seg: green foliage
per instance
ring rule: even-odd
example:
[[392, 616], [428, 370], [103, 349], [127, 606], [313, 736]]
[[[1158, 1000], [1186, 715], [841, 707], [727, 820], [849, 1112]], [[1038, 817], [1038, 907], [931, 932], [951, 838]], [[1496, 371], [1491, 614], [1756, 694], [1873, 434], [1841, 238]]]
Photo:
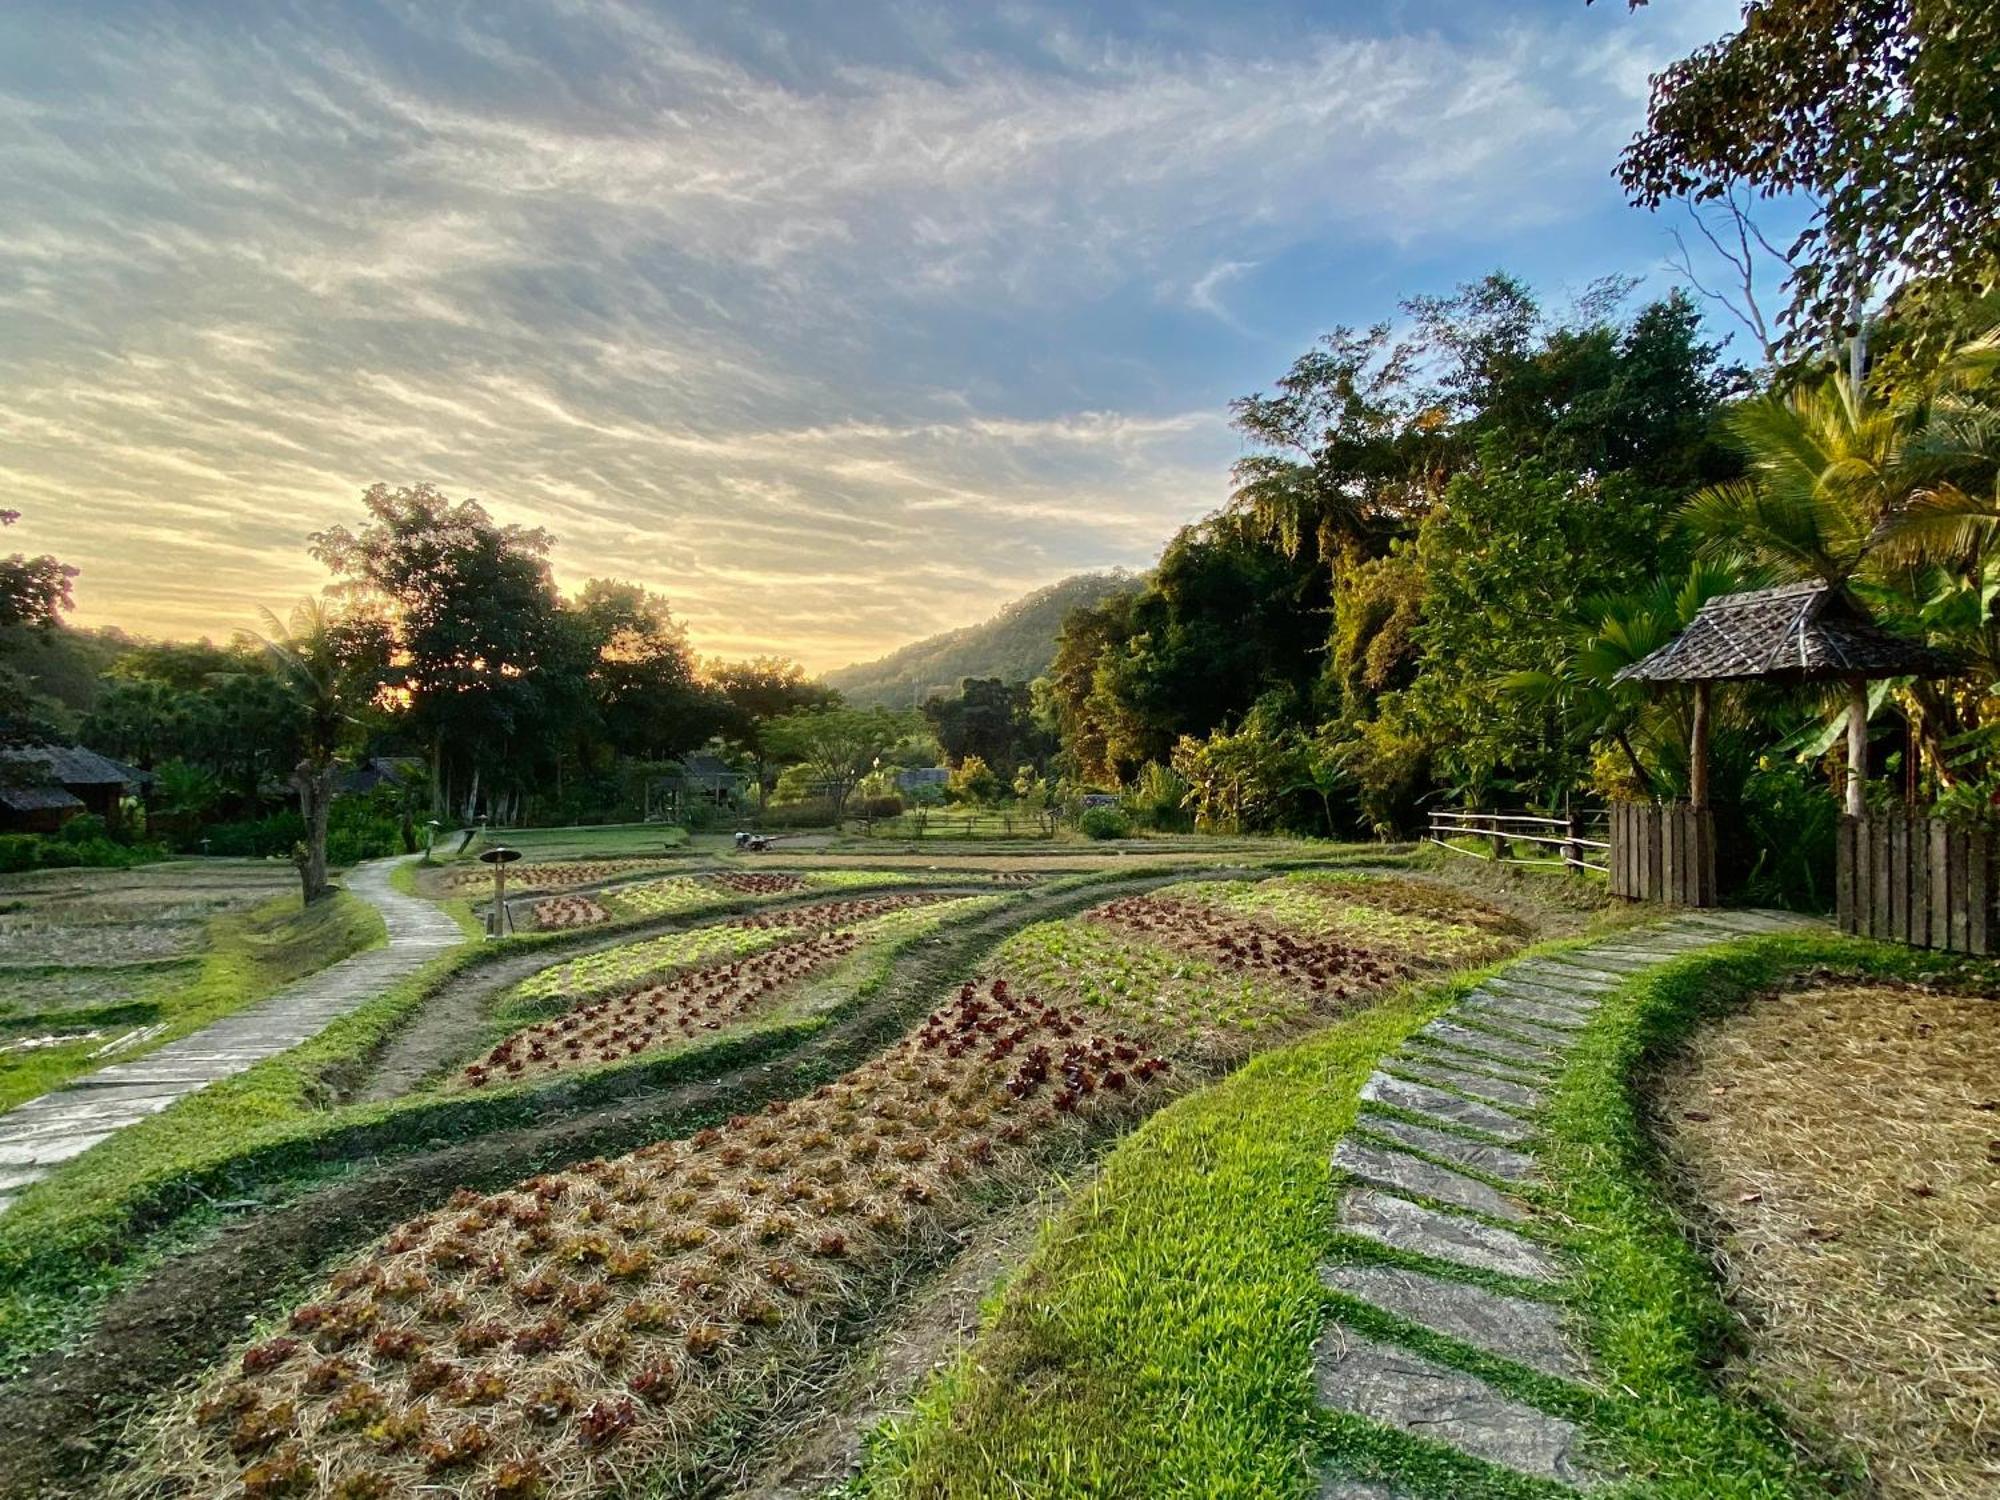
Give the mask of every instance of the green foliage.
[[[164, 846], [152, 843], [120, 843], [103, 836], [103, 820], [87, 814], [71, 820], [58, 835], [16, 834], [0, 835], [0, 873], [17, 873], [37, 869], [82, 868], [125, 869], [166, 859], [169, 853]], [[69, 833], [72, 826], [87, 820], [96, 824], [96, 832]]]
[[1025, 596], [988, 621], [916, 642], [874, 662], [853, 665], [828, 674], [827, 683], [856, 704], [896, 707], [919, 705], [934, 690], [972, 678], [995, 678], [1008, 682], [1030, 681], [1049, 670], [1058, 633], [1071, 611], [1092, 607], [1107, 596], [1131, 588], [1131, 576], [1115, 571], [1075, 575]]
[[1098, 806], [1085, 809], [1078, 818], [1077, 827], [1087, 837], [1094, 840], [1106, 840], [1128, 837], [1132, 831], [1131, 821], [1122, 809], [1109, 806]]
[[977, 805], [997, 800], [1003, 785], [985, 760], [977, 755], [969, 755], [952, 771], [948, 785], [949, 794], [953, 800]]
[[1762, 196], [1795, 196], [1813, 205], [1814, 220], [1792, 251], [1789, 320], [1794, 353], [1814, 352], [1852, 327], [1854, 307], [1887, 282], [1918, 277], [1956, 291], [1991, 288], [2000, 256], [2000, 220], [1992, 211], [1993, 161], [2000, 156], [2000, 97], [1991, 85], [2000, 51], [2000, 9], [1957, 0], [1747, 0], [1743, 27], [1655, 75], [1646, 127], [1625, 151], [1619, 177], [1636, 203], [1652, 208], [1678, 198], [1715, 199], [1743, 183]]
[[918, 731], [914, 717], [881, 709], [828, 707], [787, 715], [769, 722], [763, 734], [768, 753], [775, 759], [793, 761], [800, 772], [801, 793], [810, 787], [814, 796], [823, 798], [831, 805], [833, 820], [837, 821], [853, 788], [898, 741]]

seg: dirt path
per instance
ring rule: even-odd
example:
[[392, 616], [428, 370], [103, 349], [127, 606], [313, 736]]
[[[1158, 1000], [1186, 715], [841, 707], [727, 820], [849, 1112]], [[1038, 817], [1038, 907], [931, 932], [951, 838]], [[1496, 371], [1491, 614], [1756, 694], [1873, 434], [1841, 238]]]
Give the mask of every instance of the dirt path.
[[110, 1300], [90, 1334], [74, 1347], [43, 1356], [0, 1392], [0, 1431], [45, 1433], [46, 1442], [0, 1444], [0, 1496], [88, 1494], [115, 1463], [129, 1419], [150, 1400], [214, 1361], [260, 1316], [302, 1288], [332, 1260], [365, 1244], [390, 1225], [434, 1207], [460, 1185], [493, 1191], [541, 1170], [675, 1136], [779, 1098], [797, 1098], [879, 1052], [928, 1009], [943, 988], [976, 969], [989, 950], [1022, 926], [1070, 915], [1110, 897], [1193, 877], [1182, 868], [1052, 893], [1033, 892], [995, 912], [942, 929], [909, 952], [888, 984], [856, 1011], [782, 1056], [566, 1118], [401, 1156], [254, 1213], [220, 1231], [211, 1242], [170, 1261]]

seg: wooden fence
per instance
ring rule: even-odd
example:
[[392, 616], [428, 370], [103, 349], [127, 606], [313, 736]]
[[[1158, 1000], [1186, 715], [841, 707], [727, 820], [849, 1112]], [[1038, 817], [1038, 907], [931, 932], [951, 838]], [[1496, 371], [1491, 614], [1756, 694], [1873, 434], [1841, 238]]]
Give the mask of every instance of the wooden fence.
[[2000, 914], [1994, 910], [2000, 883], [1994, 861], [2000, 846], [1992, 827], [1949, 822], [1911, 811], [1889, 811], [1842, 818], [1838, 838], [1836, 906], [1838, 924], [1844, 932], [1930, 948], [1990, 956], [2000, 936]]
[[1707, 810], [1697, 811], [1689, 803], [1617, 803], [1611, 808], [1609, 882], [1612, 893], [1620, 897], [1693, 907], [1712, 907], [1718, 904], [1714, 812]]
[[[1602, 814], [1574, 814], [1565, 818], [1441, 809], [1430, 814], [1428, 840], [1455, 853], [1532, 864], [1560, 864], [1573, 869], [1604, 872], [1610, 844], [1603, 838]], [[1549, 854], [1531, 855], [1523, 860], [1513, 846], [1524, 843], [1536, 850], [1554, 850]], [[1465, 840], [1479, 840], [1480, 849], [1464, 848]]]

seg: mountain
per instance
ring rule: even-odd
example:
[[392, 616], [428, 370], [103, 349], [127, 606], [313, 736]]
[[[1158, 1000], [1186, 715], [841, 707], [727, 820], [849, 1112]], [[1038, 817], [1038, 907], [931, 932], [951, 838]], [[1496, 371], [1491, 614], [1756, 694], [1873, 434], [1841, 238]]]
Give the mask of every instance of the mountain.
[[1110, 594], [1136, 586], [1139, 578], [1123, 570], [1077, 574], [1022, 597], [985, 622], [913, 642], [876, 661], [851, 665], [826, 674], [826, 681], [856, 704], [904, 707], [919, 703], [934, 689], [954, 691], [964, 677], [999, 677], [1010, 681], [1031, 679], [1044, 673], [1051, 663], [1062, 621], [1072, 610], [1094, 604]]

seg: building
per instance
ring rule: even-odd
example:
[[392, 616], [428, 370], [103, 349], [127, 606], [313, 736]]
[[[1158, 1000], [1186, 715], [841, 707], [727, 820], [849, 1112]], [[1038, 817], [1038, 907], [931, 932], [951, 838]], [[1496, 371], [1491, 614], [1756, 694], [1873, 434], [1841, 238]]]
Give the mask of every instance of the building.
[[119, 820], [121, 799], [150, 781], [150, 775], [78, 746], [25, 745], [0, 748], [0, 830], [15, 832], [53, 832], [73, 817], [90, 812], [114, 826]]

